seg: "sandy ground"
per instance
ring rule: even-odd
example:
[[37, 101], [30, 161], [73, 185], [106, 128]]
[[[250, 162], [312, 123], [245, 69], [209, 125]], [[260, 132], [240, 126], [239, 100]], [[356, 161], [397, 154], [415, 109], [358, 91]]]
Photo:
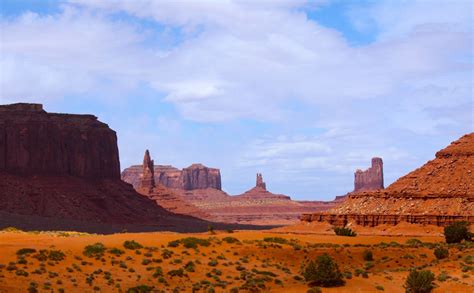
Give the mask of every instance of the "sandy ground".
[[[412, 237], [363, 235], [355, 237], [330, 236], [324, 227], [319, 227], [320, 234], [305, 232], [306, 225], [265, 231], [237, 231], [233, 233], [217, 232], [214, 236], [208, 233], [188, 234], [159, 232], [155, 233], [128, 233], [108, 235], [71, 234], [67, 236], [63, 233], [45, 232], [37, 234], [30, 232], [0, 232], [0, 268], [0, 292], [26, 292], [31, 282], [36, 282], [38, 292], [58, 292], [59, 287], [67, 292], [125, 292], [128, 288], [144, 284], [170, 293], [179, 286], [180, 292], [192, 292], [192, 285], [200, 282], [204, 284], [198, 292], [208, 292], [205, 283], [225, 284], [225, 288], [214, 285], [215, 292], [229, 292], [232, 288], [241, 286], [246, 282], [242, 276], [246, 274], [253, 274], [253, 278], [266, 277], [260, 292], [306, 292], [309, 288], [303, 280], [299, 280], [301, 264], [326, 252], [333, 257], [343, 272], [351, 272], [352, 278], [346, 280], [345, 286], [336, 288], [322, 288], [322, 292], [404, 292], [403, 286], [410, 267], [426, 265], [438, 277], [444, 270], [449, 277], [446, 281], [435, 281], [438, 287], [432, 292], [474, 292], [474, 271], [472, 263], [466, 273], [461, 270], [469, 256], [474, 257], [474, 248], [463, 248], [449, 247], [450, 258], [439, 261], [435, 259], [432, 248], [427, 245], [411, 247], [404, 244]], [[23, 248], [59, 250], [65, 253], [65, 259], [57, 262], [49, 261], [41, 262], [33, 257], [34, 253], [25, 257], [27, 264], [19, 264], [16, 252]], [[108, 252], [98, 259], [87, 257], [83, 254], [84, 247], [99, 242], [109, 248], [118, 248], [126, 252], [118, 257]], [[169, 248], [168, 243], [186, 237], [196, 237], [210, 240], [210, 246], [186, 249], [181, 245]], [[373, 267], [367, 269], [368, 277], [355, 276], [355, 270], [367, 265], [362, 256], [365, 249], [371, 250], [374, 256]], [[167, 272], [183, 268], [188, 261], [194, 261], [195, 272], [184, 271], [185, 276], [170, 276]], [[125, 249], [123, 243], [127, 240], [133, 240], [145, 246], [137, 251]], [[438, 236], [422, 236], [416, 238], [425, 243], [442, 243], [444, 239]], [[263, 241], [265, 237], [280, 237], [288, 240], [287, 245]], [[161, 267], [163, 274], [161, 284], [158, 276], [152, 276], [157, 267]], [[239, 243], [228, 243], [221, 240], [226, 237], [235, 237]], [[162, 254], [166, 250], [174, 252], [170, 258], [164, 258]], [[45, 268], [41, 274], [32, 273], [41, 267]], [[17, 271], [26, 271], [28, 276], [17, 275]], [[8, 270], [8, 265], [14, 265], [16, 269]], [[427, 231], [425, 226], [419, 231]], [[151, 260], [147, 265], [144, 259]]]

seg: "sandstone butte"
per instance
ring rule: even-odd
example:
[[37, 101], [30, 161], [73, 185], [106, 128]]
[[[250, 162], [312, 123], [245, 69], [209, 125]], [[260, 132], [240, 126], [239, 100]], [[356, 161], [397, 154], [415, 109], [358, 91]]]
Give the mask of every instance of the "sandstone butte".
[[395, 225], [401, 222], [406, 222], [416, 224], [428, 224], [440, 226], [445, 226], [455, 221], [467, 221], [474, 224], [474, 133], [470, 133], [453, 142], [446, 148], [436, 153], [436, 157], [419, 168], [400, 178], [385, 189], [374, 191], [362, 191], [349, 194], [348, 199], [339, 206], [323, 213], [304, 213], [301, 218], [303, 222], [326, 221], [335, 225], [355, 224], [365, 226], [375, 226], [383, 224]]
[[0, 228], [12, 226], [28, 230], [70, 230], [105, 233], [126, 230], [133, 231], [164, 230], [184, 231], [205, 231], [210, 222], [187, 216], [174, 214], [159, 206], [153, 201], [137, 193], [132, 186], [122, 181], [120, 177], [120, 165], [116, 133], [92, 115], [80, 115], [49, 113], [44, 111], [42, 105], [21, 103], [9, 105], [0, 105]]
[[[153, 199], [158, 204], [171, 211], [219, 222], [264, 225], [284, 225], [298, 223], [300, 214], [330, 209], [341, 203], [344, 196], [334, 201], [294, 201], [289, 196], [268, 192], [262, 174], [258, 173], [256, 177], [256, 186], [242, 194], [233, 196], [222, 191], [220, 170], [215, 168], [209, 168], [201, 164], [194, 164], [181, 170], [168, 165], [155, 165], [149, 156], [149, 152], [146, 150], [143, 165], [135, 165], [125, 169], [122, 173], [122, 179], [126, 182], [131, 183], [138, 192]], [[143, 182], [151, 182], [149, 177], [152, 172], [155, 184], [155, 188], [143, 188]], [[153, 171], [148, 170], [151, 161]], [[161, 192], [152, 192], [158, 188]], [[366, 186], [366, 189], [371, 189], [371, 186]]]

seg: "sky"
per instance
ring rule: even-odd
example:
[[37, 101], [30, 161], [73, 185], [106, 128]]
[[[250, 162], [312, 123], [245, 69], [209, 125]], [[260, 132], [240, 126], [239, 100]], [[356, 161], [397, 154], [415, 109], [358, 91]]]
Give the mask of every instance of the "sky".
[[473, 2], [465, 0], [407, 0], [385, 1], [223, 0], [63, 0], [0, 0], [0, 103], [31, 102], [42, 103], [48, 112], [89, 113], [97, 116], [117, 132], [122, 169], [141, 162], [145, 149], [149, 149], [156, 164], [169, 164], [182, 168], [198, 162], [221, 170], [223, 189], [230, 194], [242, 193], [254, 185], [256, 172], [262, 173], [270, 191], [290, 195], [293, 199], [328, 200], [353, 190], [354, 170], [368, 168], [372, 157], [383, 157], [386, 185], [433, 158], [436, 152], [464, 134], [474, 131], [473, 60]]

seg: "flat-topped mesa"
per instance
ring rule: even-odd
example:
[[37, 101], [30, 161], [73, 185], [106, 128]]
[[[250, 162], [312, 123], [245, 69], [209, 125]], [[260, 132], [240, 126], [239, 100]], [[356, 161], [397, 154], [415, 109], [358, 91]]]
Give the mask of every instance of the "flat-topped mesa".
[[61, 114], [45, 112], [41, 104], [18, 103], [9, 105], [0, 105], [0, 170], [19, 175], [32, 175], [36, 174], [49, 175], [67, 175], [87, 178], [102, 179], [120, 179], [120, 169], [116, 133], [109, 128], [107, 124], [100, 122], [92, 115]]
[[[221, 177], [219, 169], [207, 167], [201, 164], [194, 164], [181, 170], [169, 165], [154, 165], [154, 179], [156, 184], [160, 184], [167, 188], [184, 190], [213, 189], [221, 190]], [[133, 185], [135, 189], [141, 188], [140, 187], [143, 166], [139, 165], [135, 165], [125, 169], [122, 173], [122, 180]]]
[[259, 187], [265, 190], [266, 190], [266, 184], [263, 180], [263, 177], [261, 173], [257, 173], [256, 178], [256, 187]]
[[361, 191], [375, 190], [384, 188], [383, 171], [383, 162], [381, 158], [375, 157], [372, 158], [371, 167], [364, 171], [359, 169], [355, 171], [354, 178], [354, 192]]
[[150, 155], [149, 150], [146, 150], [144, 157], [143, 163], [142, 176], [140, 183], [140, 188], [145, 189], [151, 190], [155, 187], [154, 170], [154, 161], [152, 160], [151, 159]]
[[182, 176], [181, 174], [182, 182], [182, 189], [187, 190], [201, 189], [212, 188], [216, 189], [221, 190], [221, 179], [220, 170], [213, 168], [209, 168], [201, 164], [192, 164], [192, 165], [182, 170]]

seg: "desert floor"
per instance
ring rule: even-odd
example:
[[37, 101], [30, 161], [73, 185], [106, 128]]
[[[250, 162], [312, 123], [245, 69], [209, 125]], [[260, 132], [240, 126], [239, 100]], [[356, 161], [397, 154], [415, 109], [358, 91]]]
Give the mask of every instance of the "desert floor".
[[[199, 292], [226, 292], [306, 292], [309, 288], [301, 277], [301, 264], [327, 252], [337, 263], [340, 269], [347, 276], [345, 286], [334, 288], [322, 288], [322, 292], [404, 292], [403, 285], [410, 269], [416, 266], [428, 269], [435, 273], [437, 288], [432, 292], [474, 292], [474, 247], [467, 245], [446, 245], [442, 236], [419, 236], [420, 243], [406, 236], [362, 235], [354, 237], [335, 236], [320, 227], [306, 227], [285, 228], [263, 231], [216, 231], [214, 235], [210, 233], [192, 234], [166, 233], [127, 233], [107, 235], [98, 235], [69, 232], [0, 232], [0, 292], [26, 292], [31, 287], [31, 292], [99, 292], [126, 292], [129, 288], [141, 285], [147, 285], [166, 292], [192, 292], [193, 287]], [[84, 255], [85, 246], [101, 242], [106, 249], [91, 257]], [[437, 261], [432, 251], [437, 244], [449, 248], [449, 258]], [[193, 240], [173, 242], [188, 237], [195, 237], [207, 240], [193, 248], [185, 248], [194, 244]], [[123, 243], [132, 239], [144, 247], [137, 249], [126, 249]], [[372, 250], [374, 259], [370, 262], [363, 260], [363, 250]], [[33, 248], [36, 252], [16, 254], [22, 248]], [[63, 260], [57, 253], [48, 254], [51, 250], [65, 253]]]

